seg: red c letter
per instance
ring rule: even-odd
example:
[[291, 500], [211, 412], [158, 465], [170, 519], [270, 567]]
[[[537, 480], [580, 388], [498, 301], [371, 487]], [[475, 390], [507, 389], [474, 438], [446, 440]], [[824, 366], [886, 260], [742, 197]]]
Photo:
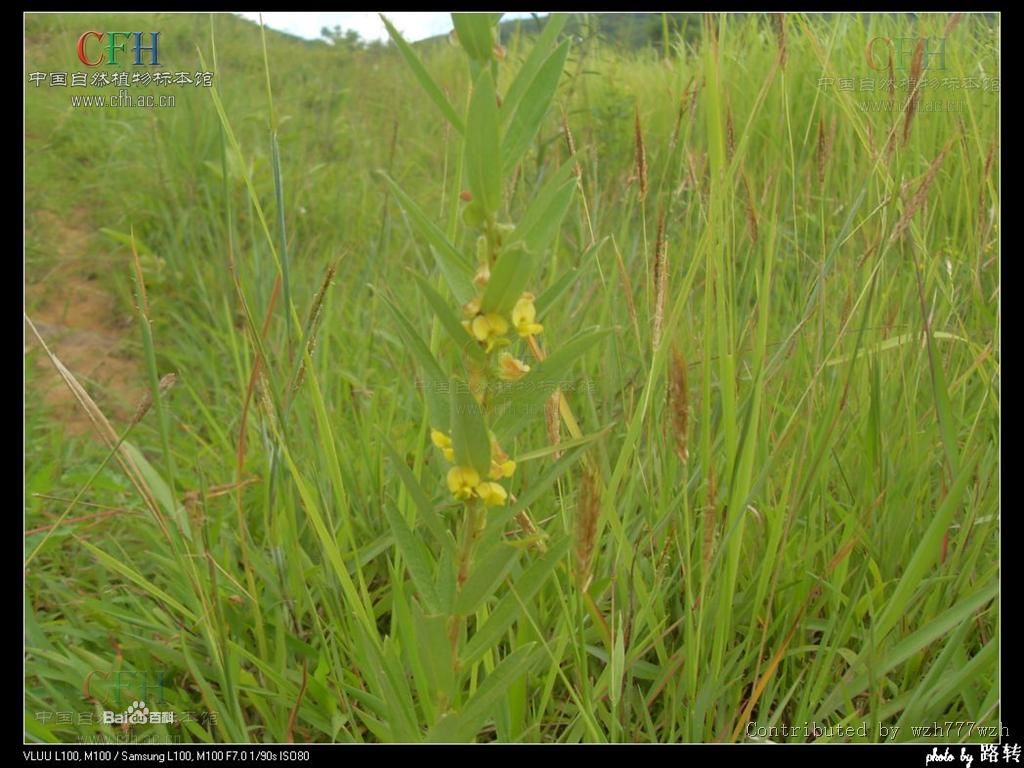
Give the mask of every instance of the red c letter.
[[884, 65], [876, 65], [873, 52], [875, 43], [880, 40], [890, 47], [888, 61], [891, 62], [892, 58], [892, 52], [893, 44], [891, 39], [883, 37], [876, 37], [869, 40], [866, 50], [866, 57], [868, 67], [876, 71], [881, 70]]
[[94, 36], [98, 41], [102, 39], [103, 33], [93, 31], [89, 31], [80, 36], [77, 45], [77, 50], [78, 58], [87, 66], [98, 66], [102, 60], [101, 56], [94, 61], [89, 61], [86, 55], [85, 48], [87, 37]]

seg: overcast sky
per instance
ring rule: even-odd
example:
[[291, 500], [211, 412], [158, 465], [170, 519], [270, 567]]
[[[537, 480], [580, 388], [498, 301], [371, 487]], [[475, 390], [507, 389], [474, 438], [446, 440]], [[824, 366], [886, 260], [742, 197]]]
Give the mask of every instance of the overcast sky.
[[[323, 27], [332, 28], [337, 25], [344, 30], [354, 29], [365, 40], [387, 40], [387, 32], [376, 12], [264, 12], [263, 17], [264, 23], [271, 28], [309, 39], [318, 39]], [[407, 40], [414, 41], [449, 32], [452, 28], [450, 14], [437, 12], [387, 12], [383, 12]], [[241, 16], [259, 22], [259, 12], [242, 12]], [[504, 18], [529, 17], [529, 12], [506, 13]]]

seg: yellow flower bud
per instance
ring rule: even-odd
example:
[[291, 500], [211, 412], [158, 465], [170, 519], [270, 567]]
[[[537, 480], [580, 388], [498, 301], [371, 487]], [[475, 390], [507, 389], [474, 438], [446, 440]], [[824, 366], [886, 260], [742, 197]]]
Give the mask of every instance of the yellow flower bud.
[[474, 277], [473, 282], [478, 288], [482, 288], [486, 287], [491, 275], [489, 266], [485, 261], [478, 269]]
[[441, 430], [431, 429], [431, 440], [433, 444], [441, 450], [445, 459], [450, 462], [454, 460], [454, 454], [450, 437]]
[[431, 440], [434, 445], [441, 449], [450, 448], [452, 444], [449, 436], [445, 433], [439, 430], [431, 429]]
[[506, 452], [500, 446], [493, 434], [490, 435], [491, 451], [491, 461], [488, 475], [492, 479], [509, 478], [514, 474], [516, 467], [516, 462], [510, 459]]

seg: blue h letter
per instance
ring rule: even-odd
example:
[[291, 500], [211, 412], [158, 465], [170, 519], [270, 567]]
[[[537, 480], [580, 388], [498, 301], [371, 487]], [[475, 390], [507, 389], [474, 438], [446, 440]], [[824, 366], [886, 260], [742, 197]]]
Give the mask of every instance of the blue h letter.
[[151, 54], [151, 60], [150, 64], [153, 66], [159, 66], [158, 55], [158, 42], [159, 32], [151, 32], [151, 46], [142, 46], [142, 32], [135, 32], [135, 45], [134, 49], [135, 57], [134, 65], [142, 65], [142, 51], [149, 51]]

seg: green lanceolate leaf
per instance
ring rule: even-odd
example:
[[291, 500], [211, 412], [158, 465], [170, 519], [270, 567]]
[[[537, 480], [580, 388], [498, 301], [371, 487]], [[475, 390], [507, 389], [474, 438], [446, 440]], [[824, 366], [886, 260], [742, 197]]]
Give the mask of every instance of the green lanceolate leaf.
[[616, 632], [613, 642], [610, 663], [609, 698], [613, 709], [617, 707], [622, 694], [623, 681], [624, 675], [625, 649], [623, 621], [620, 619], [617, 623]]
[[509, 244], [521, 241], [529, 251], [543, 252], [554, 237], [573, 198], [576, 182], [573, 172], [573, 161], [568, 161], [545, 182], [524, 213], [515, 231], [509, 240]]
[[454, 560], [454, 541], [449, 535], [449, 545], [441, 554], [438, 560], [436, 590], [442, 612], [448, 616], [452, 613], [455, 600], [457, 578]]
[[452, 13], [451, 15], [456, 34], [460, 43], [471, 59], [481, 63], [489, 61], [494, 58], [495, 36], [495, 26], [502, 14], [488, 13]]
[[998, 596], [999, 584], [993, 581], [934, 617], [929, 623], [904, 637], [881, 657], [873, 662], [870, 672], [862, 670], [864, 666], [858, 661], [835, 688], [816, 712], [815, 718], [826, 718], [846, 700], [851, 700], [870, 687], [877, 677], [885, 674], [949, 633], [962, 623], [969, 620]]
[[465, 146], [465, 173], [474, 201], [478, 201], [488, 217], [493, 216], [500, 206], [501, 198], [501, 181], [502, 167], [497, 104], [494, 84], [490, 71], [485, 69], [477, 76], [469, 108], [468, 125]]
[[433, 567], [424, 544], [409, 528], [402, 516], [392, 504], [384, 504], [385, 512], [392, 530], [398, 550], [401, 554], [427, 614], [439, 614], [438, 601], [434, 585]]
[[507, 574], [519, 552], [500, 537], [495, 537], [490, 549], [475, 555], [473, 568], [470, 576], [458, 594], [455, 605], [455, 615], [467, 616], [473, 614], [489, 596], [494, 595]]
[[486, 722], [494, 718], [499, 705], [507, 694], [508, 688], [526, 674], [538, 658], [534, 653], [535, 643], [529, 643], [507, 656], [489, 673], [473, 696], [460, 711], [443, 717], [430, 731], [427, 736], [428, 742], [471, 742]]
[[515, 459], [517, 463], [543, 458], [573, 448], [586, 445], [600, 438], [606, 434], [616, 425], [612, 422], [592, 434], [585, 435], [567, 440], [562, 440], [554, 445], [548, 445], [542, 448], [516, 455]]
[[568, 550], [571, 538], [565, 537], [557, 543], [544, 555], [530, 564], [514, 581], [477, 632], [471, 637], [460, 655], [463, 666], [472, 663], [499, 642], [506, 631], [522, 613], [522, 605], [531, 605], [531, 600], [546, 582], [559, 562], [563, 559]]
[[538, 258], [537, 253], [527, 251], [519, 246], [503, 249], [492, 271], [481, 301], [481, 310], [486, 313], [496, 313], [504, 315], [511, 311], [536, 269]]
[[470, 355], [476, 361], [482, 363], [487, 358], [477, 342], [466, 330], [451, 310], [449, 305], [421, 274], [413, 272], [413, 276], [438, 318], [442, 326], [446, 330], [458, 347], [461, 353]]
[[454, 697], [455, 676], [453, 667], [451, 646], [447, 637], [446, 618], [442, 616], [425, 616], [418, 606], [413, 605], [411, 611], [415, 626], [419, 657], [427, 677], [433, 690], [443, 695], [446, 700], [451, 701]]
[[563, 30], [569, 14], [559, 13], [550, 15], [544, 28], [531, 51], [508, 89], [502, 104], [502, 115], [504, 120], [509, 120], [515, 113], [524, 94], [532, 83], [539, 68], [545, 61], [553, 47], [558, 34]]
[[872, 628], [878, 642], [905, 616], [915, 594], [929, 570], [940, 557], [941, 543], [954, 514], [959, 507], [968, 486], [974, 479], [974, 467], [980, 457], [976, 455], [961, 470], [942, 503], [935, 513], [927, 529], [921, 534], [913, 555], [910, 559], [886, 606]]
[[502, 146], [503, 163], [505, 171], [510, 171], [526, 152], [537, 133], [555, 95], [569, 49], [569, 41], [566, 40], [544, 61], [524, 94], [508, 124]]
[[381, 443], [396, 472], [406, 487], [427, 527], [440, 545], [450, 552], [453, 548], [451, 537], [446, 532], [443, 522], [431, 503], [430, 499], [417, 480], [408, 466], [385, 438], [382, 430], [382, 439]]
[[152, 584], [147, 578], [115, 557], [105, 552], [84, 539], [78, 542], [87, 549], [102, 563], [112, 570], [117, 572], [145, 591], [156, 600], [179, 614], [186, 620], [195, 621], [195, 616], [189, 609], [168, 594]]
[[393, 636], [384, 638], [379, 658], [380, 663], [377, 675], [377, 686], [381, 694], [381, 698], [387, 708], [387, 721], [394, 730], [394, 740], [406, 742], [420, 741], [422, 737], [417, 721], [411, 689], [408, 683], [408, 679], [397, 641]]
[[490, 439], [481, 409], [465, 382], [455, 376], [450, 381], [450, 404], [451, 436], [456, 462], [459, 466], [470, 467], [476, 470], [482, 477], [486, 476], [490, 468]]
[[447, 383], [447, 379], [429, 348], [403, 313], [386, 297], [380, 296], [398, 321], [398, 330], [403, 340], [423, 370], [423, 390], [432, 424], [441, 425], [448, 424], [451, 419], [448, 395], [443, 390], [442, 384]]
[[464, 131], [464, 126], [461, 119], [441, 90], [431, 77], [411, 47], [387, 18], [381, 15], [381, 19], [385, 26], [389, 35], [403, 58], [411, 69], [423, 89], [445, 117], [461, 135]]
[[539, 295], [534, 302], [538, 316], [543, 316], [547, 310], [559, 299], [566, 290], [578, 280], [583, 273], [584, 268], [575, 268], [567, 271]]
[[401, 187], [385, 173], [381, 171], [377, 172], [389, 185], [405, 214], [412, 228], [426, 240], [437, 263], [453, 295], [460, 304], [464, 304], [472, 299], [475, 293], [472, 284], [470, 267], [456, 248], [452, 245], [444, 234]]

